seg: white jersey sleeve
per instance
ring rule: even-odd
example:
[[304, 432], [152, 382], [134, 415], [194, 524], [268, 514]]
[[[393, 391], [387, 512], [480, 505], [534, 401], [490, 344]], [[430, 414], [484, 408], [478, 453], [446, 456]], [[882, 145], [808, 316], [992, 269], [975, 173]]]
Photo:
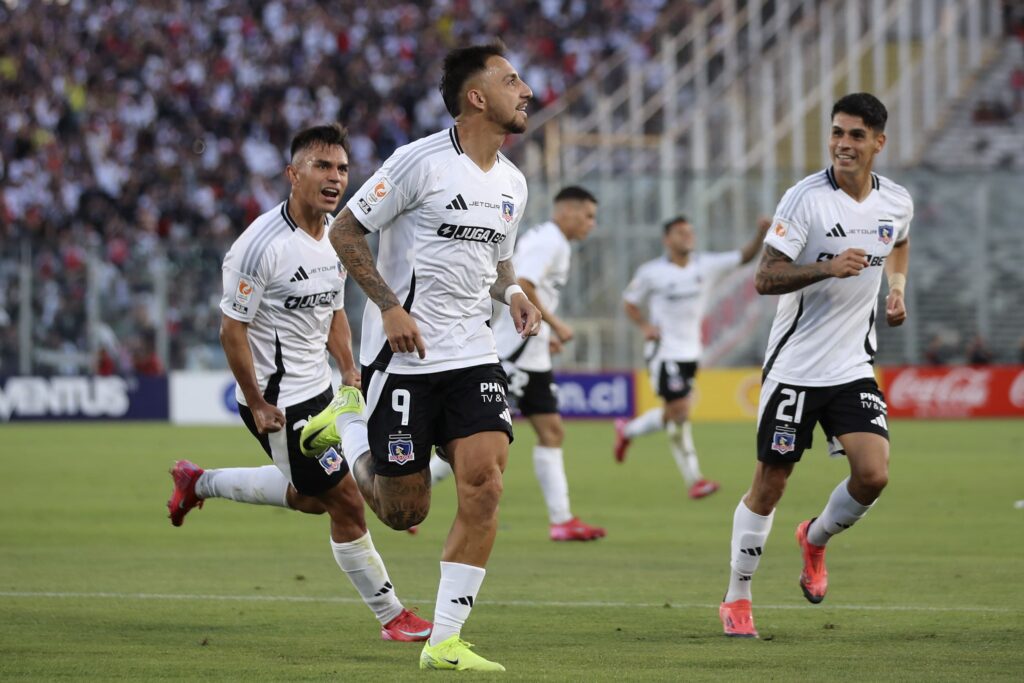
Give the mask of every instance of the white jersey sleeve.
[[712, 283], [717, 281], [741, 265], [742, 259], [742, 253], [738, 250], [723, 252], [703, 252], [699, 254], [699, 264], [704, 274]]
[[654, 278], [651, 277], [651, 268], [649, 263], [641, 266], [636, 272], [624, 291], [623, 296], [623, 300], [635, 306], [644, 306], [648, 300], [656, 284]]
[[776, 210], [772, 225], [765, 237], [764, 243], [773, 247], [795, 261], [807, 244], [809, 232], [809, 222], [807, 212], [807, 203], [803, 201], [807, 189], [801, 185], [796, 185], [788, 190], [783, 197]]
[[376, 232], [390, 227], [398, 216], [416, 207], [422, 200], [423, 188], [427, 185], [425, 175], [430, 168], [430, 165], [416, 162], [422, 160], [422, 150], [414, 147], [404, 147], [395, 152], [372, 177], [366, 181], [346, 205], [364, 228], [371, 232]]
[[[242, 265], [247, 252], [244, 247], [249, 245], [239, 241], [234, 244], [225, 257], [222, 267], [223, 291], [219, 309], [227, 316], [244, 323], [251, 323], [254, 319], [268, 285], [273, 268], [267, 261], [275, 255], [270, 250], [264, 251], [254, 263]], [[244, 267], [248, 272], [242, 272]]]

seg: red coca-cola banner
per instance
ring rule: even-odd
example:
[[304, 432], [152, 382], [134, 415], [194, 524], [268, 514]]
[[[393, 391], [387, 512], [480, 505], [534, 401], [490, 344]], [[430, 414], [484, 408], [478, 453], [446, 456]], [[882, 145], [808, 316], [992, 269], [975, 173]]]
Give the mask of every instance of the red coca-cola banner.
[[1024, 366], [991, 366], [961, 367], [888, 367], [882, 369], [882, 379], [888, 405], [888, 414], [892, 417], [943, 418], [996, 417], [1024, 417]]

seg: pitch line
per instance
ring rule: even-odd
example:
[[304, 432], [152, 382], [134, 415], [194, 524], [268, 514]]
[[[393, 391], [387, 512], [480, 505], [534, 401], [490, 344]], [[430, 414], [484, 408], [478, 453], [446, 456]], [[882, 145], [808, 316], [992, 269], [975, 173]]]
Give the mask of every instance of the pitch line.
[[[228, 595], [93, 592], [44, 592], [0, 591], [0, 597], [17, 598], [80, 598], [122, 600], [153, 600], [310, 603], [362, 604], [362, 599], [336, 596], [321, 597], [274, 595]], [[486, 600], [484, 603], [495, 606], [557, 608], [660, 608], [712, 610], [718, 608], [718, 603], [636, 603], [620, 601], [552, 601], [530, 600]], [[824, 608], [853, 611], [904, 612], [933, 612], [1015, 614], [1024, 611], [1020, 609], [982, 606], [938, 606], [829, 604]], [[770, 604], [757, 604], [758, 609], [796, 610], [809, 609], [809, 605], [791, 604], [784, 605]], [[406, 598], [407, 603], [431, 603], [434, 599], [418, 599]]]

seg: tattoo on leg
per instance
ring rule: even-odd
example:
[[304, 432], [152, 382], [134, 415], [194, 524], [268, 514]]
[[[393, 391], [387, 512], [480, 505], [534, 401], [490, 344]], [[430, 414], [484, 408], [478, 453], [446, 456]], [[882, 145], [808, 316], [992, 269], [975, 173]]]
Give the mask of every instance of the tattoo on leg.
[[379, 505], [379, 510], [375, 509], [380, 519], [392, 529], [403, 530], [421, 523], [426, 518], [430, 504], [430, 473], [428, 469], [416, 474], [399, 477], [375, 477], [375, 495]]

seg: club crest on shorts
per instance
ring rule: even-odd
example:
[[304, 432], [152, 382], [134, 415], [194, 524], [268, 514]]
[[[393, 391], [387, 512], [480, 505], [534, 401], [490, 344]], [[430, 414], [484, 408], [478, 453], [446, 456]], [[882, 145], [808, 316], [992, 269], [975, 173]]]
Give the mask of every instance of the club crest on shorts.
[[411, 434], [393, 434], [389, 436], [388, 451], [388, 461], [397, 464], [402, 465], [415, 459]]
[[878, 226], [878, 240], [884, 244], [889, 244], [892, 240], [894, 233], [894, 226], [890, 224], [882, 224]]
[[785, 454], [795, 450], [795, 444], [796, 436], [795, 432], [779, 431], [775, 431], [773, 436], [771, 450], [779, 452], [781, 454]]
[[342, 456], [332, 447], [326, 450], [318, 459], [319, 463], [327, 475], [340, 471], [343, 460]]

